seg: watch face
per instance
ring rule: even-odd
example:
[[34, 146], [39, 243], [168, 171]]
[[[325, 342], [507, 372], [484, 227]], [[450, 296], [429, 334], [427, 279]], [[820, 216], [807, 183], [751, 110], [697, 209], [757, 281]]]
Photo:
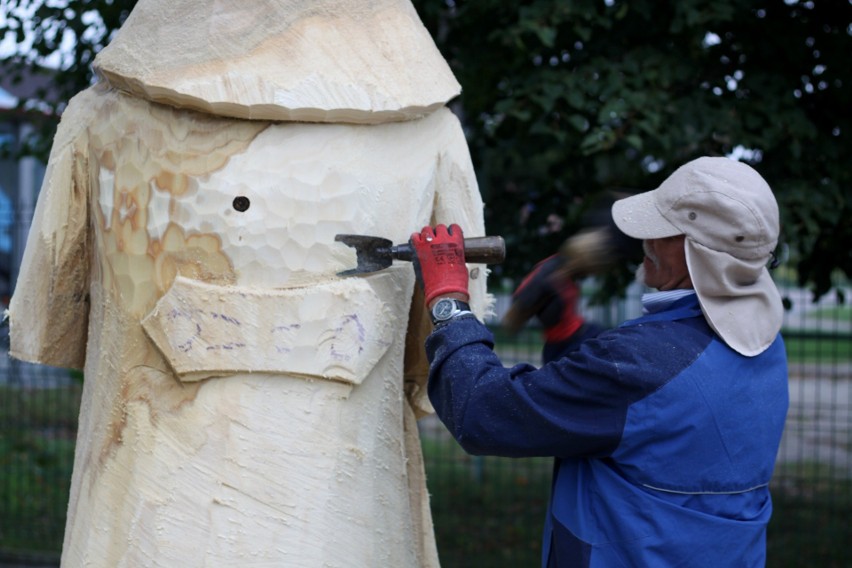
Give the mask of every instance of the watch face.
[[433, 310], [433, 314], [436, 319], [441, 320], [447, 319], [455, 310], [455, 304], [452, 300], [446, 299], [442, 299], [434, 306]]

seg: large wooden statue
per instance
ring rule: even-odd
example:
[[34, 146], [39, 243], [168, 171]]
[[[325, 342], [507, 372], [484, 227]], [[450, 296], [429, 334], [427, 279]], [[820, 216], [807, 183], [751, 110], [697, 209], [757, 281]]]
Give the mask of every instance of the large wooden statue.
[[[427, 223], [460, 223], [468, 236], [484, 235], [481, 203], [462, 129], [445, 105], [460, 89], [408, 0], [141, 0], [112, 44], [95, 60], [100, 82], [70, 100], [57, 133], [10, 310], [12, 356], [24, 360], [85, 370], [85, 382], [62, 562], [65, 567], [409, 567], [438, 565], [415, 418], [429, 412], [421, 342], [430, 325], [421, 305], [411, 305], [415, 274], [407, 262], [364, 277], [341, 278], [337, 273], [356, 265], [354, 250], [334, 240], [337, 233], [361, 233], [402, 242]], [[487, 308], [484, 266], [471, 266], [473, 307], [481, 316]]]

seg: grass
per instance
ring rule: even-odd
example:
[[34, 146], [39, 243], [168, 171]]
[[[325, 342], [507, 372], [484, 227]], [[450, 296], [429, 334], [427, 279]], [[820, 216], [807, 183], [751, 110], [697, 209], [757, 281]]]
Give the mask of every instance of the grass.
[[852, 306], [848, 305], [840, 305], [831, 307], [817, 309], [810, 313], [810, 317], [823, 320], [830, 322], [852, 322]]
[[7, 552], [46, 552], [57, 553], [61, 550], [74, 447], [73, 440], [47, 440], [24, 434], [12, 442], [7, 435], [0, 436], [0, 468], [4, 472], [0, 476], [0, 492], [3, 504], [0, 508], [4, 521], [0, 536], [0, 550]]
[[81, 387], [78, 385], [67, 389], [50, 389], [0, 388], [0, 551], [7, 553], [21, 553], [58, 554], [61, 549], [73, 458], [77, 417]]
[[852, 340], [848, 337], [809, 335], [796, 335], [791, 333], [784, 336], [789, 364], [806, 363], [817, 364], [824, 363], [827, 367], [838, 364], [847, 364], [852, 362]]
[[848, 522], [852, 508], [852, 480], [835, 478], [824, 465], [808, 464], [795, 464], [780, 468], [775, 474], [773, 496], [773, 516], [768, 527], [767, 550], [769, 568], [797, 568], [801, 566], [818, 566], [822, 568], [845, 568], [852, 565], [852, 553], [848, 546], [852, 536], [852, 525]]
[[540, 544], [549, 491], [552, 461], [548, 459], [517, 460], [472, 457], [465, 454], [452, 439], [448, 436], [436, 438], [423, 437], [423, 443], [436, 539], [442, 568], [467, 568], [473, 566], [516, 567], [540, 565]]

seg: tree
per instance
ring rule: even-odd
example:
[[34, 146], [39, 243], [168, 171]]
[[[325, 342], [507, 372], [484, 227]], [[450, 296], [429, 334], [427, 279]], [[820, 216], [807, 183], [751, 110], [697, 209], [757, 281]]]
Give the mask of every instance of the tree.
[[[774, 189], [782, 207], [783, 241], [789, 245], [800, 283], [810, 285], [818, 298], [852, 275], [852, 242], [849, 156], [852, 130], [848, 109], [852, 70], [845, 60], [852, 47], [852, 5], [841, 0], [684, 0], [664, 2], [648, 0], [414, 0], [415, 5], [465, 90], [454, 104], [466, 127], [480, 185], [487, 204], [486, 219], [489, 231], [506, 235], [509, 255], [499, 274], [518, 276], [578, 227], [592, 197], [613, 188], [641, 191], [653, 188], [679, 165], [701, 155], [737, 155], [760, 171]], [[17, 7], [37, 4], [35, 29], [69, 30], [80, 42], [67, 67], [56, 73], [63, 97], [86, 86], [90, 80], [88, 68], [93, 56], [134, 5], [134, 1], [68, 0], [66, 8], [49, 8], [40, 0], [7, 0], [1, 7], [8, 20], [0, 31], [20, 34], [26, 22], [8, 16]], [[58, 48], [54, 37], [45, 32], [34, 35], [34, 49], [43, 56]], [[101, 15], [103, 34], [88, 33], [94, 14]], [[24, 60], [12, 56], [4, 63], [19, 66]]]
[[[94, 79], [91, 66], [95, 56], [108, 42], [112, 35], [124, 21], [137, 0], [70, 0], [66, 2], [52, 2], [48, 0], [0, 0], [0, 41], [14, 41], [16, 49], [10, 54], [0, 58], [0, 70], [15, 82], [22, 81], [26, 75], [45, 75], [51, 78], [49, 82], [40, 81], [31, 98], [19, 101], [20, 110], [28, 114], [30, 121], [37, 126], [38, 135], [25, 142], [19, 153], [37, 156], [46, 161], [57, 123], [67, 102], [73, 95], [89, 86]], [[60, 55], [61, 65], [59, 69], [44, 66], [44, 61]]]
[[[852, 70], [844, 61], [851, 49], [852, 6], [843, 1], [751, 0], [688, 0], [665, 2], [646, 0], [505, 1], [491, 0], [433, 2], [422, 0], [415, 2], [465, 89], [460, 100], [487, 209], [486, 225], [511, 235], [508, 270], [523, 270], [576, 226], [582, 202], [604, 188], [652, 189], [677, 166], [697, 156], [739, 154], [770, 182], [782, 206], [783, 240], [791, 246], [801, 282], [811, 284], [817, 297], [829, 290], [837, 273], [852, 276], [852, 255], [846, 245], [850, 240], [850, 169], [846, 166], [852, 144], [849, 107]], [[550, 233], [553, 212], [565, 219], [565, 230]]]

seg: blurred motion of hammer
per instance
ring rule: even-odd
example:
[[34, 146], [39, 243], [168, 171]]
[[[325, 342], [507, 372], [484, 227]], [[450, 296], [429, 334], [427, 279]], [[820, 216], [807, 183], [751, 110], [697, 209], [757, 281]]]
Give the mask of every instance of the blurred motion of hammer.
[[571, 282], [591, 275], [601, 274], [621, 263], [625, 263], [640, 255], [641, 242], [620, 232], [612, 221], [610, 209], [613, 202], [630, 194], [622, 192], [609, 191], [600, 196], [585, 216], [583, 229], [566, 238], [556, 253], [547, 259], [548, 263], [545, 270], [537, 273], [536, 278], [546, 280], [538, 282], [536, 286], [527, 288], [524, 294], [515, 293], [510, 306], [500, 322], [509, 333], [516, 333], [532, 318], [539, 315], [561, 288], [571, 285]]

